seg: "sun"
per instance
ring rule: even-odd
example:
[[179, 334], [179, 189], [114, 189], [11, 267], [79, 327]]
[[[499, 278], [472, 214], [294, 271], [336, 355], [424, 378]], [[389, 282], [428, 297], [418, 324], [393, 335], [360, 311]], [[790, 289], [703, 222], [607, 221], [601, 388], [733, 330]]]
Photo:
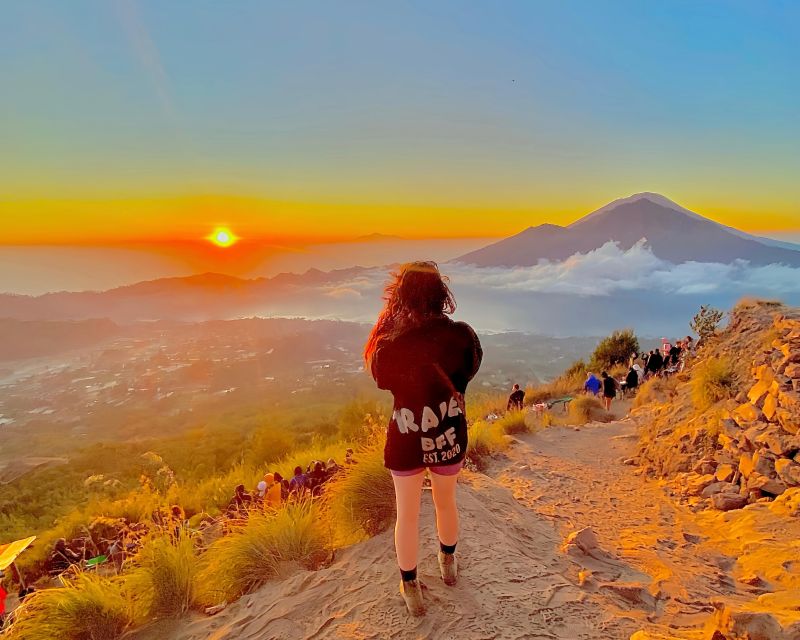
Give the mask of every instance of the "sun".
[[229, 247], [238, 241], [239, 238], [227, 227], [216, 227], [207, 238], [211, 243], [224, 248]]

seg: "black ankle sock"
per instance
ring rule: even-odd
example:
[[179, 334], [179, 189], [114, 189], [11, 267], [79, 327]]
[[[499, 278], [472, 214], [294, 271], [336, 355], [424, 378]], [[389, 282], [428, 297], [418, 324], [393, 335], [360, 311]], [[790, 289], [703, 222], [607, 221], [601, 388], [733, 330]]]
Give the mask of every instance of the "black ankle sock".
[[457, 543], [452, 545], [446, 545], [440, 542], [440, 548], [442, 552], [447, 554], [451, 554], [451, 555], [455, 553]]
[[401, 576], [403, 581], [409, 581], [417, 579], [417, 569], [416, 567], [412, 569], [407, 571], [400, 569]]

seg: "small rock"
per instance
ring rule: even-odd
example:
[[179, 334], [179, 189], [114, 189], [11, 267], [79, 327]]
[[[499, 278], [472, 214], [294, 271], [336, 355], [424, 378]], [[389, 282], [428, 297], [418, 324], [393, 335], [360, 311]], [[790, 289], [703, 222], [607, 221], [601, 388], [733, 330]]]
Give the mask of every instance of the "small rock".
[[588, 553], [598, 547], [598, 539], [591, 527], [587, 527], [568, 535], [564, 542], [563, 547], [564, 550], [568, 550], [572, 547], [576, 547], [585, 553]]
[[222, 603], [217, 605], [207, 607], [204, 611], [207, 615], [213, 616], [220, 612], [226, 608], [228, 603], [226, 601]]

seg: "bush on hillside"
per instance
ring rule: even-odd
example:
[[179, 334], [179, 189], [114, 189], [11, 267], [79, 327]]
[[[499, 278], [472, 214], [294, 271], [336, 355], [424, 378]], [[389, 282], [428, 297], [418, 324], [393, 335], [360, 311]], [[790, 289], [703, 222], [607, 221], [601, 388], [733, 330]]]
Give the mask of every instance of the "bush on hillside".
[[394, 487], [390, 472], [384, 467], [383, 448], [382, 438], [372, 445], [360, 448], [354, 455], [355, 464], [345, 466], [325, 488], [325, 500], [330, 513], [330, 520], [335, 528], [335, 540], [340, 544], [346, 544], [353, 541], [373, 536], [387, 529], [393, 522], [396, 513]]
[[560, 378], [571, 381], [577, 381], [582, 384], [586, 378], [588, 370], [588, 366], [585, 361], [581, 359], [574, 362], [561, 374]]
[[116, 640], [133, 625], [136, 617], [131, 603], [123, 594], [124, 582], [119, 578], [109, 579], [93, 573], [81, 573], [70, 579], [63, 578], [64, 587], [40, 590], [28, 596], [23, 604], [15, 612], [15, 621], [3, 637], [7, 640], [42, 640], [47, 639], [70, 640]]
[[640, 351], [640, 345], [638, 339], [631, 329], [615, 330], [610, 336], [603, 339], [596, 347], [591, 359], [589, 368], [598, 373], [603, 370], [607, 370], [617, 365], [628, 363], [632, 354]]
[[196, 583], [199, 601], [211, 605], [232, 601], [261, 587], [264, 583], [278, 575], [282, 564], [295, 562], [306, 568], [316, 568], [325, 556], [330, 543], [330, 533], [321, 512], [318, 501], [305, 500], [297, 502], [291, 502], [274, 513], [251, 512], [247, 520], [228, 534], [211, 544], [200, 560], [200, 567]]
[[468, 444], [467, 457], [479, 470], [485, 471], [491, 456], [507, 447], [507, 440], [500, 425], [496, 422], [492, 423], [483, 420], [479, 420], [470, 425], [468, 431]]
[[736, 379], [733, 364], [730, 359], [723, 357], [714, 357], [699, 363], [693, 369], [691, 383], [691, 394], [693, 403], [698, 411], [705, 411], [718, 402], [734, 396]]
[[710, 337], [716, 334], [718, 327], [724, 316], [723, 312], [709, 305], [702, 305], [700, 310], [694, 317], [690, 323], [690, 328], [699, 336], [701, 341], [705, 342]]

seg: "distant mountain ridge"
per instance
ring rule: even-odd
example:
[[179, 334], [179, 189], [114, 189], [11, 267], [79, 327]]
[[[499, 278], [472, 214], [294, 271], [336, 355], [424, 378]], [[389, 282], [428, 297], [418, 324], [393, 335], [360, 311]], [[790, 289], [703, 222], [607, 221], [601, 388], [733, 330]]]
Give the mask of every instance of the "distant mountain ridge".
[[782, 264], [800, 267], [800, 245], [771, 240], [746, 233], [713, 221], [687, 209], [659, 194], [644, 192], [614, 201], [566, 226], [547, 224], [531, 227], [515, 235], [459, 257], [453, 261], [483, 267], [514, 267], [535, 265], [541, 260], [562, 261], [578, 253], [584, 254], [599, 248], [610, 241], [618, 243], [621, 249], [627, 250], [643, 239], [657, 257], [672, 263], [697, 262], [710, 262], [728, 264], [737, 260], [745, 260], [754, 265]]

